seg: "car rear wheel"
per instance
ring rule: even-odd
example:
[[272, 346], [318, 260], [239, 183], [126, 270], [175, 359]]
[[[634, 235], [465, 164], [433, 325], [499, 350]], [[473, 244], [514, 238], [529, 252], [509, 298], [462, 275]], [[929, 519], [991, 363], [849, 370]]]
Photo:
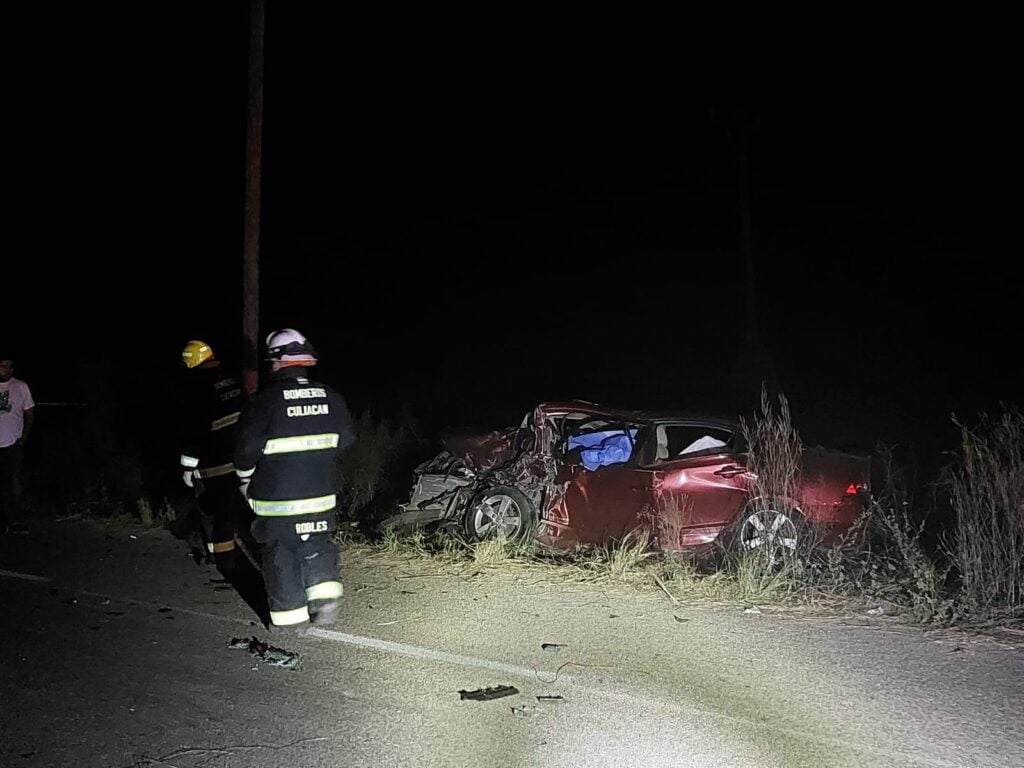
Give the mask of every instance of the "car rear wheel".
[[804, 544], [805, 526], [800, 514], [787, 505], [777, 502], [762, 502], [750, 506], [744, 511], [736, 532], [735, 543], [741, 553], [752, 552], [759, 552], [764, 555], [769, 565], [773, 566], [796, 556]]
[[464, 527], [467, 538], [471, 541], [499, 538], [509, 541], [524, 541], [535, 532], [537, 521], [537, 510], [532, 501], [518, 489], [507, 486], [499, 486], [485, 490], [474, 498], [464, 517]]

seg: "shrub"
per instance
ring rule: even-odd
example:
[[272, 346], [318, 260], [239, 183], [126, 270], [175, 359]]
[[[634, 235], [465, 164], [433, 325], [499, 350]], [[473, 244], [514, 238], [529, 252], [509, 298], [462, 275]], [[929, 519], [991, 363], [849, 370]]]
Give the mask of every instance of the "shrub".
[[961, 430], [960, 454], [944, 479], [956, 520], [951, 542], [945, 547], [956, 567], [959, 578], [958, 599], [964, 609], [980, 621], [1024, 614], [1024, 418], [1018, 409], [1004, 406], [1004, 412], [998, 421], [993, 422], [983, 413], [976, 427], [971, 428], [953, 420]]
[[866, 511], [849, 535], [850, 540], [859, 542], [859, 546], [837, 550], [831, 555], [828, 584], [833, 589], [842, 588], [845, 593], [886, 600], [909, 610], [914, 620], [920, 623], [947, 624], [955, 619], [955, 608], [946, 586], [949, 566], [923, 546], [923, 534], [929, 519], [928, 513], [915, 516], [913, 503], [903, 473], [894, 461], [892, 447], [881, 445], [875, 450], [879, 459], [880, 485], [876, 490]]
[[417, 444], [412, 426], [396, 425], [385, 419], [376, 419], [370, 411], [365, 411], [355, 419], [356, 443], [343, 453], [339, 463], [339, 485], [341, 492], [338, 508], [340, 519], [367, 523], [378, 517], [380, 512], [390, 509], [395, 500], [408, 491], [412, 471], [409, 465], [415, 461]]

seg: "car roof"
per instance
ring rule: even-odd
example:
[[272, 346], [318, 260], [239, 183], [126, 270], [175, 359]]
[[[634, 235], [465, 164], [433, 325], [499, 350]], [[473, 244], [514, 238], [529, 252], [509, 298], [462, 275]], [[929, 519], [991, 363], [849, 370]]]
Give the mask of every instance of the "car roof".
[[539, 404], [536, 408], [548, 414], [578, 412], [606, 418], [615, 418], [656, 423], [679, 422], [696, 422], [734, 431], [739, 429], [741, 425], [737, 419], [731, 419], [712, 414], [671, 410], [634, 410], [618, 408], [610, 408], [586, 401], [546, 401]]

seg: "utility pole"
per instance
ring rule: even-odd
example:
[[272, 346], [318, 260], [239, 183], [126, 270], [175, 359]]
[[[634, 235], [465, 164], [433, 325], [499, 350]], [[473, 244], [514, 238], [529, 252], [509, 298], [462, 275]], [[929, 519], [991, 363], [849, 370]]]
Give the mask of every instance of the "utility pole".
[[723, 128], [731, 141], [737, 164], [738, 203], [741, 232], [741, 245], [744, 259], [746, 276], [745, 291], [745, 303], [747, 326], [747, 343], [756, 348], [760, 340], [754, 272], [754, 256], [750, 194], [750, 183], [749, 134], [759, 127], [759, 117], [756, 113], [752, 116], [742, 112], [725, 115], [718, 115], [712, 106], [709, 110], [710, 117]]
[[755, 112], [751, 114], [743, 110], [738, 110], [730, 114], [720, 115], [711, 107], [708, 115], [725, 131], [731, 142], [737, 165], [737, 184], [741, 242], [745, 269], [746, 343], [736, 359], [734, 375], [740, 388], [758, 388], [765, 384], [771, 392], [777, 389], [777, 378], [773, 361], [761, 342], [755, 273], [754, 241], [751, 210], [750, 147], [749, 135], [760, 128], [760, 116]]
[[258, 388], [259, 276], [262, 132], [263, 94], [264, 0], [250, 0], [249, 35], [247, 147], [243, 288], [243, 385], [247, 394], [253, 394]]
[[760, 344], [754, 269], [753, 241], [750, 204], [750, 168], [748, 134], [751, 129], [749, 123], [743, 123], [737, 128], [735, 138], [738, 173], [739, 212], [741, 223], [741, 233], [746, 271], [746, 293], [747, 341], [754, 349]]

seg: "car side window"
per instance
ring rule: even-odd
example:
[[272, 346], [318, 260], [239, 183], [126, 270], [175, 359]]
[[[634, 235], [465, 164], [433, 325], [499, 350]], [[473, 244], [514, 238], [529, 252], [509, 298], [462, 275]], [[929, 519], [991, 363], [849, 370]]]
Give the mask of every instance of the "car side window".
[[580, 462], [585, 469], [593, 471], [603, 466], [626, 463], [632, 458], [636, 444], [638, 428], [627, 424], [613, 424], [606, 422], [589, 422], [572, 431], [565, 439], [565, 453], [576, 451]]
[[656, 446], [655, 461], [660, 462], [705, 455], [712, 455], [728, 450], [734, 435], [732, 431], [714, 426], [702, 424], [659, 424], [656, 428]]

